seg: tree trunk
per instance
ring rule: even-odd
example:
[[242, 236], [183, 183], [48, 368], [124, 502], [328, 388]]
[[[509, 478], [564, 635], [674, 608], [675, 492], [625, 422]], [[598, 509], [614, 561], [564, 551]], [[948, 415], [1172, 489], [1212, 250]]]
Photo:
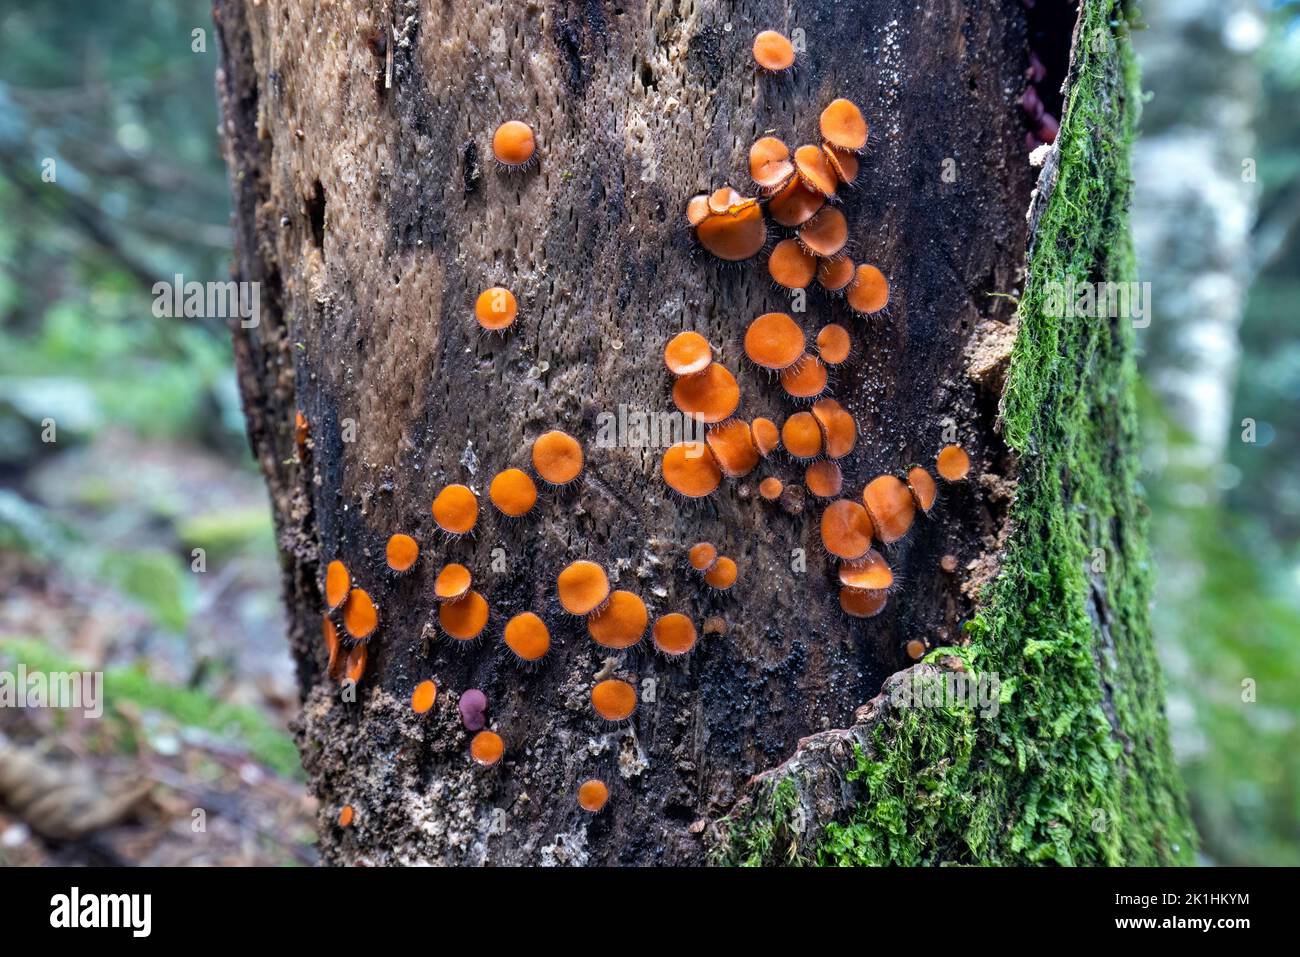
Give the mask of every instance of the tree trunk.
[[[260, 325], [236, 331], [236, 357], [252, 443], [271, 487], [304, 704], [298, 739], [320, 810], [323, 857], [332, 863], [679, 864], [704, 861], [1141, 861], [1182, 859], [1192, 846], [1169, 755], [1146, 615], [1147, 573], [1132, 454], [1130, 334], [1125, 321], [1060, 322], [1042, 314], [1044, 279], [1101, 279], [1128, 266], [1126, 159], [1133, 102], [1124, 20], [1107, 0], [1087, 3], [1064, 131], [1034, 204], [1021, 95], [1032, 40], [1045, 63], [1067, 64], [1074, 11], [1028, 15], [1020, 2], [841, 2], [433, 4], [427, 0], [217, 0], [225, 142], [235, 197], [237, 278], [262, 283]], [[856, 260], [879, 264], [893, 287], [889, 310], [866, 320], [814, 290], [798, 317], [810, 336], [830, 320], [850, 327], [857, 348], [831, 389], [856, 418], [861, 440], [843, 465], [848, 498], [875, 475], [925, 463], [955, 434], [975, 466], [887, 555], [898, 579], [882, 615], [861, 621], [841, 613], [835, 564], [819, 545], [820, 505], [773, 507], [754, 491], [765, 474], [799, 485], [803, 468], [779, 455], [700, 502], [686, 503], [662, 483], [658, 450], [596, 442], [603, 414], [672, 411], [662, 345], [683, 328], [705, 334], [742, 386], [741, 416], [782, 419], [796, 407], [744, 358], [739, 339], [756, 314], [798, 306], [768, 279], [763, 256], [734, 267], [698, 250], [684, 224], [687, 198], [728, 182], [747, 190], [747, 146], [769, 129], [793, 145], [816, 137], [819, 111], [837, 95], [857, 101], [873, 127], [857, 189], [843, 191]], [[622, 654], [598, 647], [556, 601], [556, 573], [576, 558], [596, 560], [652, 609], [727, 622], [682, 660], [657, 655], [648, 638]], [[323, 568], [337, 557], [378, 602], [382, 619], [354, 702], [325, 674]], [[496, 471], [528, 465], [531, 440], [558, 427], [583, 441], [586, 471], [523, 519], [504, 521], [483, 495]], [[996, 718], [960, 708], [859, 707], [905, 666], [911, 638], [936, 651], [908, 674], [1001, 674], [1004, 701]], [[492, 608], [486, 634], [467, 649], [439, 632], [431, 581], [445, 561], [467, 564]], [[481, 688], [507, 755], [488, 771], [471, 763], [455, 697]], [[485, 502], [475, 534], [452, 541], [436, 532], [429, 503], [446, 483], [470, 484]], [[554, 642], [541, 666], [521, 668], [499, 639], [504, 621], [525, 609], [543, 615]], [[496, 170], [489, 155], [492, 130], [514, 117], [537, 129], [540, 163], [526, 173]], [[807, 38], [792, 77], [756, 74], [749, 44], [764, 27]], [[627, 678], [642, 694], [632, 721], [612, 727], [593, 714], [587, 696], [598, 674]], [[506, 336], [482, 335], [471, 311], [479, 291], [500, 283], [518, 295], [522, 318]], [[686, 548], [708, 539], [741, 565], [738, 584], [716, 594], [685, 563]], [[383, 544], [397, 531], [415, 535], [424, 550], [414, 575], [387, 574]], [[590, 776], [610, 784], [610, 806], [594, 817], [578, 809], [574, 792]], [[430, 715], [412, 713], [411, 689], [430, 677], [441, 691]], [[299, 447], [292, 421], [302, 411], [311, 437]], [[345, 804], [357, 810], [351, 828], [334, 823]]]

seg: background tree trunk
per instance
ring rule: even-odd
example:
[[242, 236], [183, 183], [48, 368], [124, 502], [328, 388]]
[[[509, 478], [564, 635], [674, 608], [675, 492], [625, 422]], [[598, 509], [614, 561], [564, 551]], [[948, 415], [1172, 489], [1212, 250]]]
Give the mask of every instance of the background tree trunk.
[[[235, 195], [238, 278], [262, 282], [262, 323], [235, 336], [250, 437], [272, 490], [303, 697], [299, 744], [321, 806], [322, 852], [331, 863], [693, 863], [703, 859], [964, 860], [1173, 860], [1191, 848], [1168, 752], [1145, 620], [1145, 577], [1130, 452], [1126, 323], [1065, 330], [1041, 315], [1023, 282], [1033, 175], [1019, 103], [1032, 41], [1046, 63], [1066, 64], [1075, 12], [1065, 3], [1031, 21], [1020, 3], [811, 2], [438, 4], [413, 0], [217, 0], [225, 139]], [[793, 144], [814, 139], [819, 111], [837, 95], [855, 99], [873, 127], [857, 189], [845, 191], [855, 259], [879, 264], [893, 285], [889, 311], [864, 322], [836, 299], [812, 293], [801, 319], [811, 336], [826, 321], [846, 323], [858, 350], [831, 390], [857, 418], [862, 439], [845, 466], [847, 496], [877, 474], [932, 461], [950, 422], [975, 462], [972, 481], [945, 489], [940, 508], [888, 554], [900, 580], [882, 616], [857, 622], [839, 612], [834, 564], [820, 551], [817, 505], [792, 515], [753, 494], [763, 473], [797, 484], [803, 469], [780, 460], [690, 506], [666, 491], [654, 449], [596, 447], [600, 413], [671, 411], [661, 346], [682, 328], [706, 334], [742, 385], [741, 415], [782, 419], [795, 408], [742, 358], [739, 337], [757, 313], [791, 307], [758, 258], [735, 268], [694, 250], [682, 215], [689, 195], [729, 182], [747, 189], [747, 146], [769, 129]], [[1031, 261], [1064, 276], [1104, 277], [1124, 259], [1129, 77], [1122, 23], [1106, 1], [1086, 9], [1096, 43], [1086, 102], [1038, 194]], [[729, 629], [672, 663], [642, 645], [611, 658], [555, 602], [555, 574], [575, 558], [595, 559], [659, 613], [724, 616]], [[854, 724], [855, 709], [907, 662], [902, 646], [913, 637], [942, 648], [938, 667], [998, 670], [1010, 684], [1000, 718], [878, 707]], [[355, 703], [323, 674], [321, 576], [337, 556], [380, 603], [383, 620]], [[486, 505], [486, 484], [499, 469], [527, 464], [530, 441], [552, 427], [577, 435], [588, 453], [583, 479], [509, 523]], [[439, 635], [430, 585], [440, 565], [464, 561], [493, 609], [488, 632], [468, 650]], [[481, 687], [508, 755], [492, 772], [472, 767], [454, 697]], [[469, 483], [485, 501], [475, 535], [451, 542], [437, 534], [428, 505], [447, 482]], [[544, 615], [556, 644], [539, 669], [519, 668], [499, 641], [503, 622], [523, 609]], [[538, 131], [540, 166], [522, 175], [492, 168], [490, 134], [504, 118], [526, 119]], [[644, 691], [633, 722], [613, 729], [591, 714], [587, 694], [598, 672], [625, 676]], [[808, 38], [793, 77], [756, 76], [748, 47], [769, 26]], [[494, 283], [514, 289], [524, 316], [508, 336], [484, 338], [471, 316], [475, 295]], [[711, 594], [685, 564], [685, 549], [707, 538], [740, 563], [741, 581], [726, 595]], [[384, 542], [397, 530], [416, 535], [424, 551], [415, 574], [397, 580], [384, 572]], [[810, 733], [848, 726], [829, 761], [782, 764]], [[611, 783], [611, 806], [596, 818], [576, 808], [576, 786], [592, 775]], [[411, 714], [410, 689], [431, 676], [442, 692], [431, 716]], [[1087, 577], [1083, 561], [1097, 547], [1114, 555], [1106, 573]], [[311, 422], [307, 447], [295, 448], [294, 411]], [[350, 830], [332, 824], [343, 803], [358, 809]], [[939, 571], [942, 554], [959, 557], [956, 576]], [[1091, 807], [1115, 813], [1098, 830]]]

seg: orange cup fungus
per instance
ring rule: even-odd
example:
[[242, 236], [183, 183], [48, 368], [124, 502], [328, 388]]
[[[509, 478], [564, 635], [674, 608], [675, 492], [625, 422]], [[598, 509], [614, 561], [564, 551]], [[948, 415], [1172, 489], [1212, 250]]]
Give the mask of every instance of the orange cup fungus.
[[687, 215], [688, 223], [693, 227], [697, 226], [712, 213], [709, 204], [709, 196], [705, 194], [697, 194], [688, 201], [687, 208]]
[[805, 484], [810, 492], [815, 496], [821, 498], [833, 498], [839, 495], [843, 486], [843, 480], [842, 471], [838, 463], [832, 460], [827, 459], [815, 462], [809, 465], [805, 473]]
[[780, 374], [780, 383], [790, 397], [808, 399], [817, 397], [825, 391], [828, 381], [828, 373], [825, 366], [815, 355], [805, 353], [797, 363], [783, 370]]
[[752, 257], [765, 245], [767, 237], [767, 229], [762, 209], [755, 198], [739, 198], [722, 210], [716, 210], [710, 200], [710, 215], [696, 225], [696, 236], [701, 245], [716, 257], [729, 261], [741, 261]]
[[351, 637], [359, 641], [366, 641], [377, 629], [379, 621], [378, 609], [366, 591], [358, 588], [351, 591], [343, 608], [342, 616], [345, 629]]
[[523, 662], [535, 662], [545, 656], [550, 647], [550, 632], [540, 617], [531, 612], [524, 612], [511, 618], [504, 628], [503, 639], [507, 647]]
[[581, 446], [575, 438], [560, 430], [554, 430], [543, 434], [534, 441], [531, 455], [534, 469], [543, 480], [554, 486], [563, 486], [577, 478], [584, 466], [584, 454]]
[[478, 637], [486, 627], [489, 615], [489, 607], [485, 598], [476, 591], [470, 591], [457, 601], [442, 602], [439, 606], [439, 624], [450, 637], [459, 641], [469, 641]]
[[434, 585], [434, 595], [436, 600], [440, 602], [458, 601], [466, 595], [472, 585], [472, 576], [470, 572], [465, 566], [458, 563], [449, 563], [440, 570]]
[[846, 298], [851, 308], [860, 313], [871, 314], [878, 312], [889, 303], [889, 284], [883, 274], [877, 267], [867, 264], [861, 264], [856, 267], [853, 279], [846, 292]]
[[856, 152], [865, 148], [868, 138], [868, 126], [858, 107], [849, 100], [841, 98], [833, 101], [824, 109], [820, 117], [819, 126], [823, 139], [833, 147], [849, 152]]
[[868, 550], [865, 556], [860, 559], [842, 564], [839, 570], [839, 580], [844, 587], [861, 590], [882, 591], [886, 590], [892, 585], [894, 578], [893, 573], [883, 556], [874, 548]]
[[610, 594], [609, 582], [605, 571], [599, 564], [583, 559], [570, 564], [557, 576], [557, 591], [561, 605], [569, 613], [575, 615], [588, 615], [603, 605]]
[[364, 643], [357, 643], [348, 654], [344, 676], [345, 680], [355, 685], [359, 683], [365, 672], [368, 658], [368, 645]]
[[924, 642], [918, 639], [910, 639], [905, 646], [905, 650], [911, 660], [919, 660], [926, 654], [926, 646]]
[[709, 342], [699, 333], [692, 331], [685, 331], [673, 337], [667, 344], [664, 351], [664, 361], [670, 372], [677, 376], [692, 375], [703, 371], [712, 363], [713, 353]]
[[823, 446], [823, 434], [820, 426], [811, 412], [796, 412], [787, 419], [782, 428], [782, 441], [787, 452], [795, 458], [804, 459], [814, 458], [821, 453]]
[[828, 258], [838, 255], [844, 248], [848, 240], [848, 222], [841, 210], [826, 205], [798, 229], [798, 242], [812, 254], [819, 257]]
[[337, 559], [332, 561], [327, 565], [325, 587], [326, 603], [330, 611], [337, 610], [347, 598], [351, 587], [351, 576], [345, 564]]
[[817, 279], [824, 289], [830, 292], [839, 292], [845, 289], [853, 279], [855, 271], [853, 262], [846, 257], [833, 259], [823, 259], [819, 261]]
[[799, 325], [787, 313], [773, 312], [761, 315], [751, 322], [744, 337], [744, 350], [749, 359], [761, 367], [775, 371], [781, 371], [793, 365], [804, 354], [805, 336]]
[[803, 145], [796, 150], [794, 156], [795, 167], [800, 179], [809, 190], [826, 198], [834, 197], [840, 180], [835, 170], [831, 167], [823, 150], [815, 145]]
[[758, 186], [765, 190], [774, 191], [785, 185], [794, 174], [794, 166], [790, 159], [790, 152], [785, 143], [776, 137], [766, 136], [756, 141], [752, 146], [749, 153], [749, 165], [751, 177]]
[[738, 575], [738, 567], [735, 561], [725, 556], [720, 556], [710, 570], [704, 574], [705, 582], [713, 588], [721, 591], [729, 589], [736, 582]]
[[672, 393], [675, 404], [685, 414], [695, 416], [706, 424], [713, 424], [723, 421], [735, 412], [740, 400], [740, 389], [734, 377], [721, 363], [713, 362], [701, 372], [694, 375], [680, 377], [675, 382]]
[[414, 713], [418, 715], [424, 714], [431, 710], [436, 700], [437, 694], [437, 688], [435, 682], [431, 680], [425, 680], [418, 683], [414, 688], [411, 699], [411, 706]]
[[940, 566], [943, 571], [950, 574], [956, 572], [958, 565], [958, 560], [956, 556], [952, 554], [944, 554], [940, 560]]
[[929, 513], [937, 498], [937, 485], [934, 479], [927, 470], [919, 466], [915, 466], [907, 472], [907, 483], [915, 504], [925, 513]]
[[500, 735], [490, 730], [484, 730], [479, 732], [472, 738], [470, 746], [470, 754], [473, 761], [484, 767], [492, 767], [500, 761], [504, 753], [504, 742]]
[[821, 535], [824, 546], [833, 556], [850, 561], [861, 559], [870, 550], [874, 531], [870, 517], [863, 505], [848, 499], [841, 499], [828, 506], [823, 512], [821, 522]]
[[355, 814], [353, 806], [349, 804], [342, 807], [338, 816], [338, 825], [342, 828], [347, 828], [351, 826], [354, 820]]
[[336, 626], [327, 615], [322, 617], [322, 634], [328, 652], [327, 665], [327, 673], [331, 679], [338, 680], [342, 673], [344, 658], [341, 653], [341, 644]]
[[716, 461], [702, 442], [682, 442], [671, 446], [664, 454], [662, 461], [662, 474], [665, 482], [678, 493], [689, 498], [698, 498], [706, 496], [716, 490], [721, 481], [722, 473]]
[[846, 328], [836, 323], [831, 323], [824, 326], [818, 333], [816, 341], [819, 356], [824, 363], [832, 366], [841, 364], [847, 360], [852, 350], [852, 342], [850, 334]]
[[503, 331], [513, 324], [518, 314], [518, 304], [515, 296], [511, 291], [502, 287], [491, 287], [480, 293], [475, 304], [475, 317], [482, 328], [489, 331]]
[[609, 790], [605, 783], [598, 779], [591, 779], [582, 783], [578, 790], [577, 801], [582, 810], [592, 814], [599, 813], [605, 806], [609, 797]]
[[310, 436], [310, 428], [308, 420], [300, 409], [295, 412], [294, 427], [295, 443], [299, 450], [304, 448]]
[[478, 501], [472, 490], [462, 484], [451, 484], [442, 489], [432, 503], [432, 513], [436, 523], [445, 532], [452, 535], [462, 535], [472, 531], [476, 524], [478, 515]]
[[759, 493], [761, 497], [768, 501], [775, 501], [779, 499], [784, 491], [784, 486], [780, 479], [772, 476], [763, 479], [759, 485]]
[[654, 643], [657, 649], [670, 656], [679, 656], [688, 653], [697, 642], [697, 632], [694, 624], [690, 618], [680, 613], [671, 613], [660, 617], [655, 623], [652, 632]]
[[688, 560], [693, 569], [702, 573], [706, 572], [713, 567], [718, 557], [718, 551], [715, 545], [709, 542], [698, 542], [689, 549]]
[[820, 193], [808, 188], [800, 177], [795, 176], [775, 194], [768, 203], [768, 213], [778, 225], [790, 228], [798, 227], [807, 221], [825, 205], [826, 197]]
[[592, 689], [591, 698], [593, 710], [601, 717], [609, 721], [616, 722], [626, 720], [635, 712], [637, 701], [636, 691], [632, 685], [620, 679], [607, 679], [596, 684]]
[[493, 154], [498, 163], [505, 167], [512, 169], [525, 168], [535, 156], [536, 142], [534, 131], [528, 124], [517, 120], [511, 120], [501, 124], [494, 133], [492, 141]]
[[532, 478], [525, 472], [516, 468], [511, 468], [502, 471], [495, 476], [489, 486], [489, 498], [497, 509], [508, 517], [516, 518], [527, 514], [535, 506], [538, 496], [537, 488]]
[[859, 159], [852, 153], [837, 150], [828, 145], [823, 148], [829, 164], [835, 171], [840, 181], [846, 184], [851, 184], [856, 178], [859, 171]]
[[969, 455], [958, 445], [947, 445], [939, 452], [936, 461], [936, 467], [939, 475], [947, 481], [952, 482], [960, 481], [966, 478], [969, 472], [970, 464]]
[[751, 425], [751, 431], [755, 447], [762, 456], [766, 457], [780, 447], [780, 431], [774, 422], [766, 418], [760, 417], [754, 419]]
[[832, 459], [840, 459], [852, 452], [856, 444], [857, 432], [856, 421], [838, 401], [826, 397], [814, 403], [810, 411], [822, 430], [826, 456]]
[[750, 425], [742, 419], [734, 419], [710, 429], [706, 436], [706, 442], [723, 474], [732, 478], [742, 477], [754, 469], [758, 463], [759, 453], [754, 443]]
[[854, 617], [863, 618], [873, 617], [883, 611], [887, 603], [888, 593], [884, 591], [868, 591], [845, 587], [841, 589], [839, 598], [841, 609], [847, 614]]
[[[775, 283], [788, 289], [804, 289], [812, 282], [817, 270], [817, 259], [804, 249], [800, 242], [792, 239], [785, 239], [777, 243], [773, 249], [768, 261], [769, 274]], [[816, 216], [809, 224], [815, 221]]]
[[625, 590], [615, 590], [604, 607], [587, 618], [588, 631], [593, 640], [602, 647], [619, 650], [634, 646], [640, 641], [645, 632], [648, 622], [648, 610], [639, 596]]
[[386, 561], [389, 568], [398, 574], [409, 572], [416, 562], [419, 554], [419, 547], [415, 539], [408, 535], [399, 533], [391, 536], [386, 545]]
[[755, 37], [752, 50], [755, 61], [762, 69], [771, 72], [781, 72], [792, 66], [795, 60], [795, 51], [791, 41], [779, 32], [771, 30], [764, 30]]
[[882, 542], [889, 544], [902, 538], [912, 526], [915, 515], [915, 503], [907, 486], [897, 477], [890, 475], [881, 475], [869, 482], [863, 491], [863, 502], [872, 519], [878, 536]]

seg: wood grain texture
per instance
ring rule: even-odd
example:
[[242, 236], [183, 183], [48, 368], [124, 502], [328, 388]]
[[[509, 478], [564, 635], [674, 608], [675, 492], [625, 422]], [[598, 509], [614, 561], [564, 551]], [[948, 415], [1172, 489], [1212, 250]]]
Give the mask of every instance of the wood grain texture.
[[[781, 763], [802, 736], [845, 724], [901, 665], [909, 637], [950, 638], [971, 608], [964, 577], [939, 571], [941, 554], [984, 566], [997, 544], [1012, 476], [995, 432], [998, 378], [971, 378], [982, 341], [1003, 341], [1023, 265], [1031, 174], [1017, 105], [1025, 59], [1024, 17], [1016, 0], [576, 3], [362, 2], [358, 0], [217, 0], [225, 142], [235, 200], [238, 278], [264, 282], [260, 327], [236, 332], [236, 353], [252, 443], [271, 486], [305, 706], [298, 736], [321, 808], [323, 854], [330, 862], [545, 863], [683, 863], [703, 853], [696, 822], [725, 811], [749, 776]], [[741, 353], [743, 329], [760, 312], [789, 308], [789, 294], [769, 282], [763, 259], [727, 266], [695, 248], [683, 218], [688, 197], [727, 182], [747, 191], [747, 147], [769, 129], [792, 145], [815, 140], [819, 110], [837, 95], [857, 101], [873, 130], [857, 186], [843, 193], [854, 258], [878, 264], [893, 283], [889, 310], [867, 321], [814, 290], [800, 319], [810, 336], [830, 320], [850, 327], [857, 350], [831, 389], [857, 418], [862, 439], [845, 464], [845, 496], [855, 496], [874, 475], [933, 460], [949, 419], [976, 463], [974, 481], [944, 489], [937, 511], [887, 554], [900, 579], [883, 616], [855, 622], [839, 612], [835, 569], [818, 542], [819, 505], [793, 517], [756, 496], [763, 474], [798, 482], [803, 468], [780, 459], [697, 504], [682, 503], [659, 480], [659, 449], [596, 447], [600, 413], [672, 411], [662, 344], [683, 328], [707, 335], [742, 385], [741, 416], [782, 419], [797, 407]], [[678, 662], [654, 655], [648, 640], [610, 661], [555, 601], [555, 574], [578, 557], [597, 561], [659, 613], [725, 616], [730, 628]], [[323, 564], [338, 556], [379, 602], [383, 620], [356, 703], [343, 702], [325, 675], [320, 635]], [[499, 469], [527, 466], [530, 441], [555, 427], [582, 439], [589, 467], [574, 487], [547, 492], [531, 516], [507, 522], [487, 504], [486, 485]], [[437, 634], [432, 578], [448, 559], [467, 563], [493, 609], [487, 632], [471, 649]], [[495, 771], [472, 769], [454, 695], [471, 687], [483, 688], [508, 755]], [[594, 675], [604, 670], [655, 688], [626, 728], [605, 726], [586, 703]], [[451, 542], [436, 532], [429, 503], [451, 481], [473, 486], [484, 505], [475, 535]], [[499, 640], [506, 619], [528, 609], [547, 619], [555, 644], [540, 668], [520, 668]], [[537, 129], [540, 163], [527, 173], [500, 172], [490, 161], [491, 130], [513, 117]], [[748, 49], [755, 32], [803, 29], [808, 43], [792, 77], [757, 74]], [[685, 563], [685, 548], [706, 538], [741, 564], [740, 582], [725, 596], [709, 592]], [[495, 283], [517, 293], [523, 318], [506, 337], [484, 336], [472, 319], [473, 297]], [[416, 573], [397, 580], [383, 571], [384, 541], [397, 530], [416, 536], [424, 550]], [[576, 808], [577, 784], [594, 775], [611, 783], [611, 804], [595, 819]], [[412, 686], [429, 676], [443, 692], [432, 714], [417, 720], [407, 705]], [[311, 421], [310, 447], [296, 457], [291, 423], [297, 408]], [[358, 822], [344, 833], [331, 824], [341, 803], [357, 806]], [[792, 571], [792, 550], [806, 550], [807, 572]], [[392, 30], [390, 87], [388, 53], [373, 42]]]

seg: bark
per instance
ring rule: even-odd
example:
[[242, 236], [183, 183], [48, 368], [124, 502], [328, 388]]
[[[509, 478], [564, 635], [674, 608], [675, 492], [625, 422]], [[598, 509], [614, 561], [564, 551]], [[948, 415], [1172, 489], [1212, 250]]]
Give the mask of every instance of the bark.
[[[1032, 187], [1019, 102], [1029, 47], [1021, 3], [818, 2], [438, 4], [413, 0], [215, 0], [223, 60], [218, 82], [235, 204], [237, 278], [263, 283], [261, 324], [236, 331], [236, 358], [252, 444], [270, 485], [304, 705], [298, 739], [321, 810], [322, 853], [330, 863], [696, 863], [709, 852], [707, 823], [732, 809], [753, 775], [780, 764], [808, 733], [852, 724], [855, 709], [906, 663], [907, 640], [963, 647], [979, 587], [994, 578], [1020, 464], [999, 436], [998, 413], [1023, 275]], [[868, 321], [852, 317], [841, 300], [812, 293], [800, 318], [811, 335], [826, 321], [845, 322], [859, 347], [832, 390], [857, 418], [862, 440], [845, 464], [845, 495], [856, 495], [873, 475], [932, 460], [954, 425], [978, 478], [946, 490], [939, 510], [889, 553], [899, 581], [881, 617], [857, 622], [839, 612], [834, 565], [819, 547], [817, 506], [792, 515], [757, 498], [756, 480], [770, 472], [796, 484], [802, 469], [781, 460], [693, 505], [671, 495], [658, 477], [658, 449], [596, 447], [600, 413], [671, 411], [662, 344], [682, 328], [706, 334], [742, 385], [741, 415], [783, 419], [795, 406], [743, 360], [739, 338], [754, 315], [791, 306], [758, 260], [730, 267], [695, 249], [682, 216], [690, 195], [729, 182], [745, 190], [748, 144], [771, 128], [793, 145], [815, 138], [818, 112], [836, 95], [856, 100], [873, 126], [859, 186], [844, 198], [857, 260], [878, 263], [893, 284], [890, 310]], [[729, 627], [678, 662], [655, 655], [648, 640], [620, 656], [601, 651], [555, 601], [555, 574], [576, 558], [595, 559], [659, 613], [724, 616]], [[338, 556], [381, 605], [382, 622], [355, 702], [326, 677], [320, 635], [323, 565]], [[532, 438], [555, 427], [582, 439], [588, 466], [577, 487], [547, 492], [533, 515], [507, 523], [486, 504], [486, 484], [499, 469], [527, 465]], [[441, 563], [465, 562], [493, 609], [486, 636], [466, 649], [439, 635], [430, 585]], [[508, 754], [491, 772], [471, 766], [454, 697], [480, 687]], [[455, 541], [437, 535], [428, 506], [451, 481], [472, 485], [485, 502], [475, 535]], [[525, 118], [538, 131], [540, 164], [522, 175], [492, 168], [489, 135], [504, 118]], [[540, 668], [520, 668], [499, 641], [503, 622], [523, 609], [544, 615], [555, 643]], [[792, 77], [756, 75], [748, 45], [765, 27], [804, 31], [808, 44]], [[635, 719], [610, 728], [591, 713], [587, 694], [597, 674], [622, 675], [643, 690]], [[524, 317], [506, 337], [483, 337], [471, 315], [476, 293], [498, 282], [516, 291]], [[709, 592], [685, 564], [685, 549], [704, 538], [741, 563], [741, 581], [725, 596]], [[397, 530], [416, 535], [424, 551], [415, 574], [397, 579], [383, 572], [383, 542]], [[611, 783], [610, 807], [594, 818], [577, 809], [576, 786], [592, 775]], [[417, 719], [407, 703], [414, 683], [429, 676], [442, 691], [432, 715]], [[309, 419], [310, 441], [295, 447], [294, 411]], [[342, 804], [358, 810], [351, 829], [333, 825]], [[938, 570], [942, 554], [958, 556], [958, 575]]]

